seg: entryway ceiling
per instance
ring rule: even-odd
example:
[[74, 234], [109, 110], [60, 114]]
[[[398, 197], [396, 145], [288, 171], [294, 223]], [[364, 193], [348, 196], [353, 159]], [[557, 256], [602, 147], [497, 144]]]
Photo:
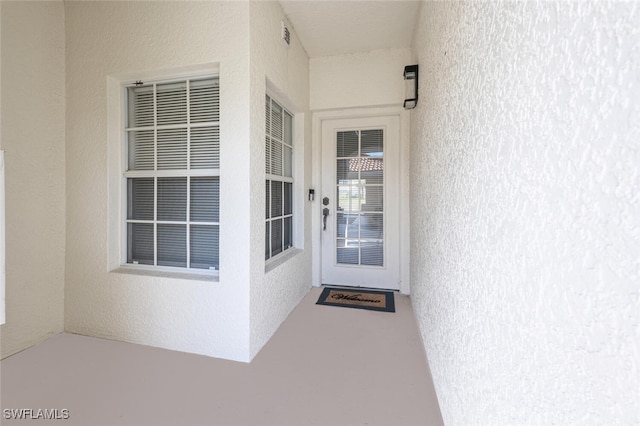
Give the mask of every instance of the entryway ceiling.
[[286, 0], [280, 2], [289, 20], [311, 58], [360, 52], [381, 49], [410, 47], [417, 13], [421, 1], [385, 0], [354, 0], [340, 1], [318, 0], [302, 0], [294, 1]]

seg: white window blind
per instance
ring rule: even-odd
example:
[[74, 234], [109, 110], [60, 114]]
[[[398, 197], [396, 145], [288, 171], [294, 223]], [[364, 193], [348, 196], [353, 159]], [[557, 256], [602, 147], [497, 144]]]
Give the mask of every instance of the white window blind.
[[266, 202], [265, 211], [266, 218], [265, 233], [265, 259], [269, 259], [285, 251], [293, 246], [292, 240], [293, 220], [293, 156], [292, 115], [273, 99], [267, 96], [265, 105], [266, 121], [265, 150], [265, 173], [266, 177], [265, 190], [265, 198]]
[[127, 191], [126, 232], [126, 262], [130, 264], [177, 268], [219, 270], [219, 202], [220, 190], [219, 179], [220, 151], [219, 128], [219, 78], [201, 78], [133, 85], [127, 88], [127, 168], [124, 173]]

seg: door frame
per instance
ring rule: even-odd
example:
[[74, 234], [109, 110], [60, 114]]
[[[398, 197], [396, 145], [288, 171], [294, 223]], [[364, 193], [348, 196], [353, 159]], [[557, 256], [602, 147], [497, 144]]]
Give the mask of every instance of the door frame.
[[409, 262], [410, 258], [409, 187], [409, 153], [410, 113], [399, 106], [390, 106], [386, 107], [378, 107], [317, 111], [312, 114], [312, 181], [310, 189], [315, 189], [316, 198], [311, 204], [312, 273], [312, 286], [319, 287], [322, 283], [322, 248], [321, 244], [322, 232], [322, 207], [321, 196], [323, 192], [322, 183], [322, 134], [323, 122], [337, 120], [382, 117], [397, 117], [399, 121], [399, 183], [400, 193], [399, 218], [400, 222], [399, 255], [400, 270], [399, 283], [399, 291], [403, 294], [410, 294], [410, 273]]

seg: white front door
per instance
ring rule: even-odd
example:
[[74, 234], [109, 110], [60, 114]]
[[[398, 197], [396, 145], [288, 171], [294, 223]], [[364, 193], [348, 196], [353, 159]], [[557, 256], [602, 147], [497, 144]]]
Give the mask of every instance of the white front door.
[[322, 122], [322, 177], [321, 212], [326, 218], [322, 233], [322, 283], [326, 284], [399, 290], [400, 273], [399, 256], [400, 217], [399, 156], [400, 137], [398, 115], [366, 118], [326, 120]]

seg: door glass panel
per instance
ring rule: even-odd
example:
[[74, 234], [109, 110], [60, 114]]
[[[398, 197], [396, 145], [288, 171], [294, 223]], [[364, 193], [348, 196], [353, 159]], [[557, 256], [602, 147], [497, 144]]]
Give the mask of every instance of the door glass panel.
[[373, 266], [384, 266], [384, 210], [383, 206], [384, 196], [383, 178], [384, 134], [382, 129], [354, 130], [337, 132], [336, 187], [337, 200], [336, 223], [336, 260], [338, 264]]
[[337, 137], [337, 157], [358, 157], [359, 131], [347, 131], [345, 132], [338, 132]]
[[359, 248], [337, 248], [337, 263], [343, 264], [347, 264], [358, 265], [359, 263]]
[[358, 177], [357, 172], [357, 168], [355, 173], [350, 171], [350, 163], [353, 159], [337, 159], [337, 183], [339, 184], [342, 182], [352, 179], [357, 179]]
[[362, 192], [361, 197], [359, 201], [361, 206], [360, 210], [364, 212], [383, 212], [383, 187], [378, 185], [377, 186], [367, 185], [362, 187]]
[[368, 240], [383, 241], [383, 214], [362, 214], [358, 216], [359, 236], [360, 240]]
[[376, 129], [374, 130], [363, 130], [361, 133], [361, 152], [362, 156], [369, 157], [381, 158], [383, 154], [383, 129]]
[[363, 181], [367, 184], [383, 184], [383, 158], [362, 158], [360, 166], [360, 176]]
[[364, 265], [380, 266], [383, 262], [383, 247], [381, 242], [363, 242], [361, 248], [361, 264]]

